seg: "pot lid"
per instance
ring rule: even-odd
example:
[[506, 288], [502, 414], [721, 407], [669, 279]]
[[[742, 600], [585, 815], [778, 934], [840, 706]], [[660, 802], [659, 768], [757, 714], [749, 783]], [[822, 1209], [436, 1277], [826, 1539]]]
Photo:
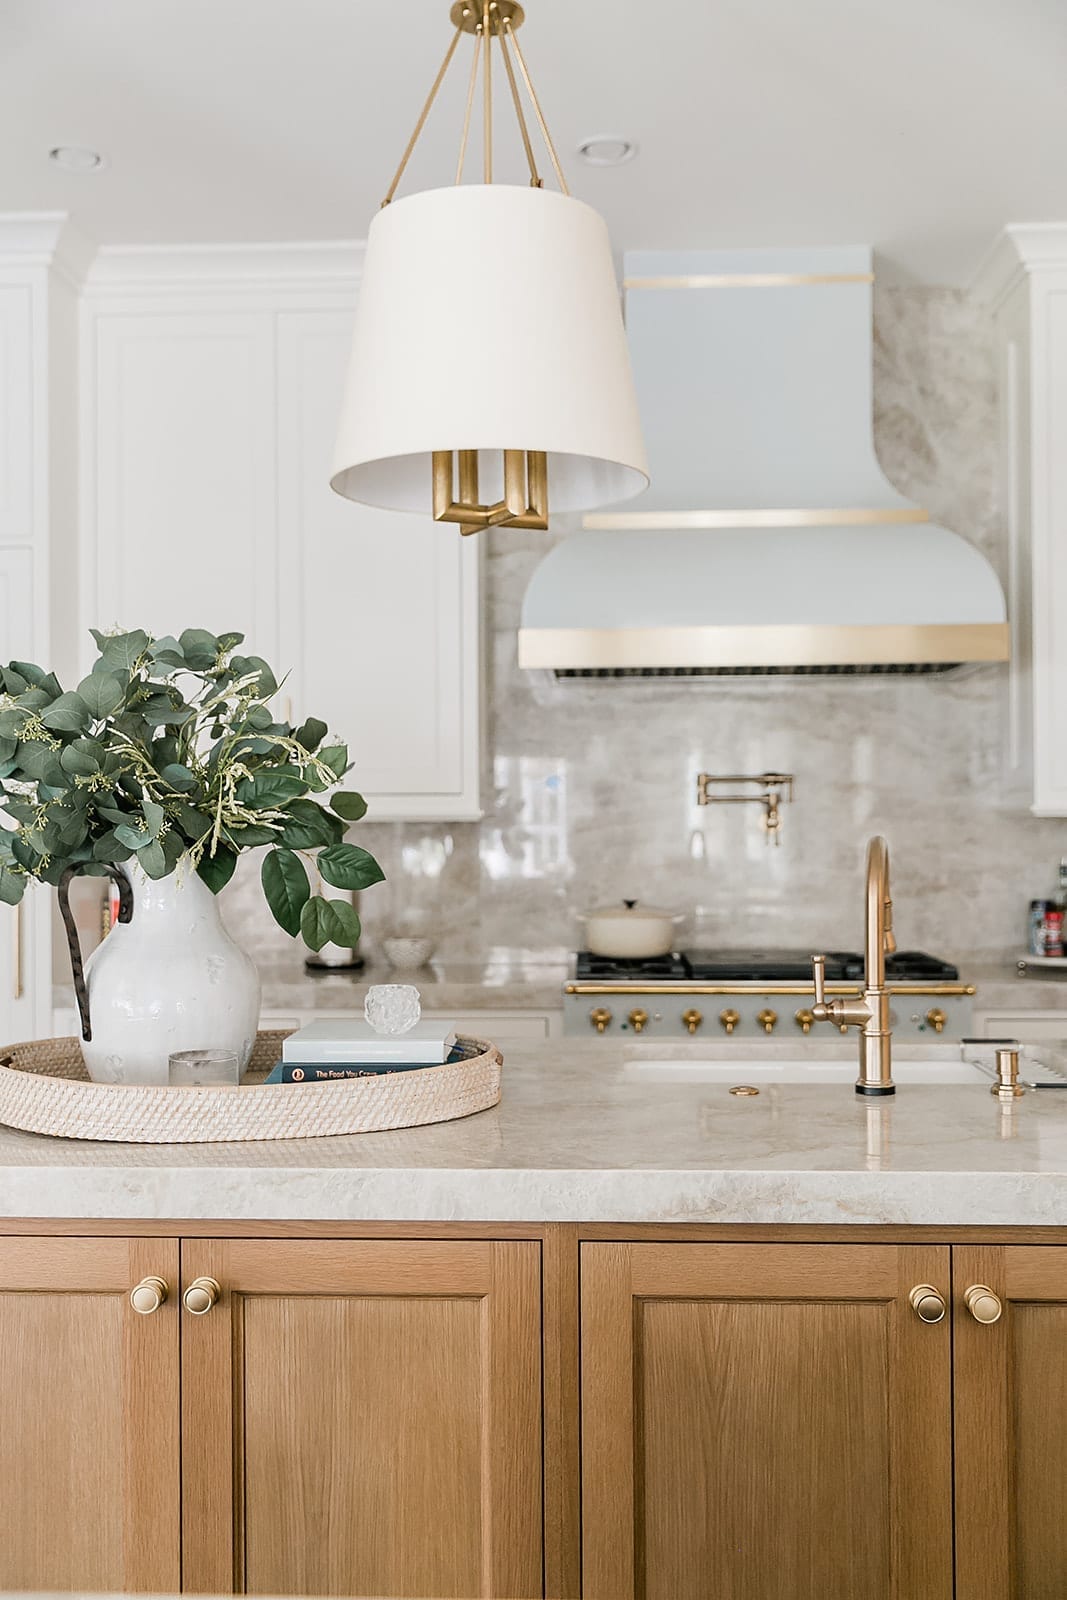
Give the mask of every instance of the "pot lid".
[[611, 905], [599, 907], [593, 910], [579, 913], [583, 920], [605, 917], [619, 917], [631, 920], [666, 920], [677, 921], [681, 920], [681, 914], [671, 911], [646, 905], [633, 899], [625, 899]]

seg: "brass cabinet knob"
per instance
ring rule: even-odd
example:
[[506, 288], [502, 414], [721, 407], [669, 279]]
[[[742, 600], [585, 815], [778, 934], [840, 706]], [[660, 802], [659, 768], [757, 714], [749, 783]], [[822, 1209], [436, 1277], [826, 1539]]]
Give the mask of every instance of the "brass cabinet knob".
[[628, 1015], [628, 1020], [630, 1025], [635, 1033], [639, 1033], [643, 1032], [649, 1020], [649, 1014], [643, 1009], [637, 1008], [630, 1011]]
[[218, 1281], [207, 1275], [195, 1279], [184, 1292], [183, 1303], [187, 1311], [194, 1315], [203, 1315], [210, 1311], [218, 1300], [221, 1290]]
[[925, 1019], [927, 1023], [936, 1033], [940, 1034], [944, 1029], [947, 1019], [945, 1012], [941, 1008], [935, 1007], [927, 1011]]
[[720, 1024], [728, 1035], [732, 1035], [740, 1021], [740, 1014], [735, 1010], [731, 1008], [727, 1008], [720, 1012], [719, 1017]]
[[765, 1033], [770, 1034], [776, 1025], [778, 1020], [778, 1014], [773, 1010], [768, 1008], [760, 1011], [757, 1016], [756, 1020], [762, 1028]]
[[143, 1315], [149, 1315], [159, 1310], [168, 1298], [168, 1286], [165, 1280], [156, 1276], [148, 1276], [140, 1281], [130, 1292], [130, 1302], [134, 1311]]
[[599, 1007], [593, 1009], [590, 1013], [590, 1023], [596, 1030], [598, 1034], [604, 1034], [612, 1019], [612, 1013], [607, 1008]]
[[945, 1299], [934, 1286], [927, 1284], [918, 1284], [909, 1292], [909, 1302], [920, 1320], [928, 1324], [936, 1324], [945, 1319], [947, 1308]]
[[703, 1014], [698, 1010], [691, 1008], [682, 1013], [681, 1020], [690, 1035], [695, 1034], [704, 1021]]
[[976, 1321], [985, 1325], [991, 1325], [999, 1320], [1003, 1312], [1003, 1304], [999, 1297], [985, 1284], [976, 1284], [967, 1288], [964, 1293], [964, 1302]]
[[809, 1034], [814, 1023], [815, 1019], [813, 1012], [808, 1009], [801, 1008], [795, 1012], [795, 1020], [797, 1025], [805, 1035]]

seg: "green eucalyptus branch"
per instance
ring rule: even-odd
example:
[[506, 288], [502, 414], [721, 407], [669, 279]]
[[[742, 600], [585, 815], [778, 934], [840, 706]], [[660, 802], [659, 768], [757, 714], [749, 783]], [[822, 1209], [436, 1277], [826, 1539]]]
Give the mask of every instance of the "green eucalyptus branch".
[[229, 881], [242, 851], [267, 846], [260, 875], [268, 904], [279, 925], [317, 949], [325, 943], [355, 944], [361, 931], [351, 903], [312, 892], [305, 859], [313, 865], [318, 888], [362, 889], [382, 880], [381, 868], [369, 853], [345, 841], [346, 827], [366, 814], [362, 796], [338, 786], [350, 767], [346, 745], [329, 739], [326, 723], [310, 718], [298, 727], [275, 719], [271, 704], [281, 684], [260, 657], [238, 655], [243, 636], [193, 629], [156, 639], [143, 630], [94, 634], [100, 655], [75, 691], [64, 691], [56, 676], [31, 663], [13, 661], [0, 668], [0, 877], [0, 902], [17, 903], [32, 880], [55, 884], [70, 866], [90, 875], [106, 875], [107, 866], [135, 860], [150, 878], [165, 877], [186, 861], [216, 893]]

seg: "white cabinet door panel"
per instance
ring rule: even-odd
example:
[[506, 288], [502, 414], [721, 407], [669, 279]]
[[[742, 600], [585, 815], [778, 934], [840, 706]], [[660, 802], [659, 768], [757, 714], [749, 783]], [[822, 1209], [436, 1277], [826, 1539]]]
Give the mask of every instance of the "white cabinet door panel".
[[[49, 946], [47, 940], [50, 891], [41, 886], [29, 886], [20, 907], [0, 906], [0, 1046], [33, 1037], [42, 1030], [36, 1026], [38, 1009], [50, 1004], [50, 995], [39, 994], [35, 975], [48, 973]], [[0, 548], [0, 658], [4, 663], [12, 659], [32, 659], [33, 577], [33, 553], [30, 549]]]
[[245, 632], [250, 650], [271, 660], [277, 653], [277, 570], [273, 318], [268, 315], [179, 311], [137, 315], [97, 315], [91, 352], [96, 362], [86, 425], [91, 437], [85, 460], [92, 480], [90, 531], [85, 545], [85, 626], [144, 628], [157, 635], [193, 626]]
[[294, 713], [319, 715], [349, 742], [354, 767], [352, 782], [369, 798], [373, 817], [458, 818], [478, 816], [479, 741], [478, 552], [473, 542], [428, 518], [375, 510], [340, 498], [329, 487], [331, 456], [351, 333], [351, 310], [282, 314], [279, 318], [279, 495], [282, 664], [289, 668]]
[[33, 383], [31, 339], [33, 309], [32, 290], [26, 285], [0, 284], [0, 545], [24, 543], [33, 540], [34, 408], [36, 398]]

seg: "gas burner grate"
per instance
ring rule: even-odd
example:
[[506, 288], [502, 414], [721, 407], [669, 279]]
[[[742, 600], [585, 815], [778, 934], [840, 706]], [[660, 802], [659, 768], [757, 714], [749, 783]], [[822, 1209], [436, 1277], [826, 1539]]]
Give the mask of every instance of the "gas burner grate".
[[576, 955], [576, 976], [579, 980], [630, 981], [646, 980], [651, 982], [684, 981], [690, 977], [689, 965], [683, 956], [673, 953], [653, 958], [614, 958], [583, 951]]

